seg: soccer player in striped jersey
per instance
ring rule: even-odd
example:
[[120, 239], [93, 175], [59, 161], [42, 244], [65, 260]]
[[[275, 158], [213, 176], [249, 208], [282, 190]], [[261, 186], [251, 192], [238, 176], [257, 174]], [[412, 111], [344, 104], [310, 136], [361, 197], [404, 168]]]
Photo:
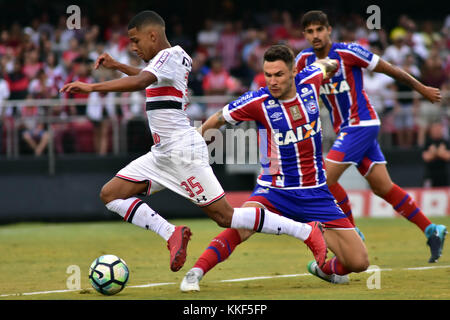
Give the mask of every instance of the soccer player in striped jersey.
[[[209, 118], [200, 128], [203, 133], [212, 128], [217, 129], [226, 123], [235, 124], [244, 121], [255, 121], [258, 127], [261, 162], [261, 173], [257, 179], [257, 183], [252, 194], [242, 207], [254, 207], [267, 209], [300, 222], [319, 221], [325, 225], [324, 236], [328, 247], [336, 255], [321, 266], [314, 261], [307, 267], [317, 269], [321, 278], [333, 283], [348, 283], [347, 273], [365, 271], [369, 264], [366, 247], [351, 223], [336, 203], [326, 184], [326, 178], [323, 166], [321, 128], [318, 103], [320, 86], [323, 80], [337, 70], [338, 62], [331, 60], [320, 60], [297, 73], [295, 69], [294, 55], [291, 49], [283, 45], [274, 45], [265, 52], [263, 69], [267, 86], [256, 91], [249, 91]], [[199, 281], [213, 267], [227, 258], [241, 242], [249, 238], [254, 233], [246, 230], [227, 229], [214, 238], [192, 268], [185, 276], [180, 285], [181, 291], [200, 291]]]
[[411, 87], [432, 103], [441, 101], [440, 89], [426, 86], [401, 69], [392, 65], [363, 47], [355, 43], [333, 43], [330, 36], [332, 30], [326, 14], [321, 11], [308, 11], [302, 18], [301, 23], [305, 37], [313, 47], [301, 51], [296, 58], [297, 71], [319, 59], [327, 58], [336, 59], [340, 62], [341, 68], [332, 78], [324, 81], [320, 90], [320, 95], [324, 104], [329, 111], [334, 130], [337, 135], [335, 142], [328, 154], [326, 160], [327, 183], [331, 191], [341, 207], [348, 217], [353, 222], [350, 203], [347, 194], [338, 181], [343, 172], [352, 164], [356, 166], [360, 173], [368, 182], [373, 192], [388, 202], [401, 215], [419, 227], [425, 234], [431, 252], [430, 263], [437, 261], [441, 254], [447, 230], [445, 226], [433, 224], [420, 209], [410, 195], [392, 181], [386, 167], [386, 161], [378, 143], [377, 138], [380, 127], [380, 120], [374, 108], [371, 104], [364, 90], [363, 83], [363, 68], [383, 73]]
[[146, 106], [148, 121], [154, 142], [150, 152], [138, 158], [119, 171], [101, 190], [100, 197], [109, 210], [119, 214], [126, 221], [155, 232], [166, 240], [170, 254], [170, 269], [177, 272], [185, 263], [187, 245], [191, 235], [190, 229], [186, 226], [174, 226], [159, 215], [136, 195], [149, 195], [166, 188], [188, 199], [197, 205], [221, 227], [233, 227], [254, 230], [258, 232], [274, 234], [287, 234], [303, 241], [311, 249], [318, 264], [322, 266], [326, 259], [327, 249], [322, 233], [322, 225], [318, 222], [301, 223], [258, 208], [232, 208], [225, 199], [223, 189], [215, 176], [209, 163], [208, 151], [205, 141], [196, 129], [191, 126], [185, 110], [187, 106], [187, 79], [191, 69], [192, 61], [188, 54], [179, 46], [172, 47], [166, 38], [164, 21], [155, 11], [142, 11], [131, 20], [128, 27], [128, 35], [131, 41], [131, 49], [149, 65], [142, 70], [119, 63], [107, 54], [100, 55], [94, 67], [101, 65], [121, 71], [130, 76], [109, 81], [90, 84], [75, 82], [67, 84], [60, 90], [64, 92], [113, 92], [136, 91], [146, 89]]

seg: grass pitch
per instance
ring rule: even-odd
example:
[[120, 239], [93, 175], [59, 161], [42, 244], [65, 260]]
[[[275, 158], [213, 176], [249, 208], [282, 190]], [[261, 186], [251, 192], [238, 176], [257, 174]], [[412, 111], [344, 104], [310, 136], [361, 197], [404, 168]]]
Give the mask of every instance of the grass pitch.
[[[0, 250], [2, 257], [0, 268], [0, 299], [77, 300], [117, 299], [122, 300], [242, 300], [355, 299], [450, 299], [450, 243], [446, 244], [443, 254], [438, 263], [431, 264], [427, 263], [430, 254], [423, 234], [416, 226], [401, 218], [388, 219], [362, 218], [355, 221], [365, 235], [371, 264], [381, 268], [379, 288], [369, 289], [366, 283], [376, 284], [370, 278], [374, 273], [351, 274], [349, 285], [333, 285], [307, 274], [306, 263], [314, 258], [304, 244], [290, 237], [258, 234], [239, 246], [226, 262], [220, 264], [206, 275], [201, 283], [201, 291], [197, 293], [181, 293], [178, 288], [182, 278], [210, 242], [221, 230], [215, 223], [208, 219], [182, 220], [172, 220], [174, 224], [188, 224], [194, 234], [188, 248], [188, 257], [185, 265], [177, 274], [169, 270], [169, 253], [162, 238], [153, 233], [123, 222], [59, 223], [24, 223], [0, 226]], [[88, 281], [88, 269], [93, 259], [104, 254], [114, 254], [124, 259], [130, 270], [130, 279], [127, 287], [116, 296], [103, 296], [92, 289]], [[80, 266], [81, 290], [69, 291], [66, 283], [71, 274], [67, 272], [68, 266]], [[435, 223], [450, 225], [450, 217], [431, 219]]]

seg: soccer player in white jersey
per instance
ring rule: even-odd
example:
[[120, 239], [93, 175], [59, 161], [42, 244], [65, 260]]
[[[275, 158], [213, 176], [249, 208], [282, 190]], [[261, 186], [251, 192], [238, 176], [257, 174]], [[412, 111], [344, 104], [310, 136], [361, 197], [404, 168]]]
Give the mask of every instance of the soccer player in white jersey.
[[177, 271], [183, 266], [186, 259], [186, 251], [191, 232], [187, 226], [174, 226], [159, 215], [136, 195], [150, 195], [165, 188], [169, 189], [183, 196], [202, 208], [204, 212], [220, 226], [247, 229], [270, 234], [287, 234], [302, 240], [312, 251], [319, 266], [325, 263], [327, 248], [323, 237], [322, 225], [316, 221], [301, 223], [260, 208], [232, 208], [224, 197], [224, 191], [210, 167], [206, 142], [195, 128], [190, 126], [185, 109], [187, 105], [186, 93], [188, 75], [191, 69], [192, 60], [180, 46], [171, 47], [166, 37], [164, 20], [154, 11], [142, 11], [129, 22], [128, 30], [132, 51], [149, 64], [143, 70], [119, 63], [108, 55], [103, 53], [97, 60], [94, 67], [102, 66], [118, 70], [129, 76], [120, 79], [90, 84], [78, 82], [70, 83], [61, 88], [61, 92], [128, 92], [146, 89], [146, 108], [150, 129], [153, 135], [154, 143], [150, 152], [133, 161], [117, 173], [101, 190], [100, 197], [108, 209], [121, 215], [126, 221], [155, 232], [167, 241], [170, 254], [170, 267], [172, 271]]

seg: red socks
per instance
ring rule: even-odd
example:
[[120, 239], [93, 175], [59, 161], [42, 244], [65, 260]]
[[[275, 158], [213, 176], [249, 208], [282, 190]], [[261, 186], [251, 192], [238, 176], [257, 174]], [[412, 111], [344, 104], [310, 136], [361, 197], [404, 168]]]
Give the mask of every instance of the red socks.
[[339, 206], [353, 225], [354, 227], [355, 225], [349, 199], [347, 194], [343, 187], [338, 183], [336, 183], [331, 186], [329, 186], [329, 189], [332, 194], [337, 201]]
[[222, 232], [217, 236], [213, 239], [205, 251], [204, 251], [195, 264], [194, 267], [202, 269], [205, 274], [216, 265], [220, 262], [225, 261], [238, 245], [242, 242], [239, 234], [236, 229], [228, 228]]
[[[407, 219], [418, 226], [423, 232], [427, 226], [431, 224], [431, 222], [417, 206], [414, 200], [401, 188], [398, 185], [394, 184], [389, 192], [383, 197], [384, 200], [391, 204], [394, 209], [400, 214]], [[329, 186], [330, 191], [338, 202], [338, 204], [354, 226], [354, 221], [349, 200], [346, 192], [339, 183]]]
[[333, 258], [327, 261], [321, 269], [324, 273], [329, 275], [334, 274], [341, 275], [345, 275], [350, 273], [339, 261], [336, 257], [333, 257]]
[[396, 211], [404, 217], [410, 221], [415, 224], [423, 231], [425, 231], [426, 227], [432, 223], [417, 206], [414, 200], [401, 188], [394, 183], [392, 189], [382, 198], [386, 201], [391, 204]]

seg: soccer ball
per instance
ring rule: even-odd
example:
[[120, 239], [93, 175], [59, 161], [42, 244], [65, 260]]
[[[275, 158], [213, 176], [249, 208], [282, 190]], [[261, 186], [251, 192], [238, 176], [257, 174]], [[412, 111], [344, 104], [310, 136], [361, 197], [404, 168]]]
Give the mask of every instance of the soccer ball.
[[89, 281], [94, 289], [104, 295], [113, 295], [121, 291], [125, 286], [129, 278], [129, 270], [124, 260], [114, 255], [103, 255], [93, 261], [90, 267], [89, 274]]

